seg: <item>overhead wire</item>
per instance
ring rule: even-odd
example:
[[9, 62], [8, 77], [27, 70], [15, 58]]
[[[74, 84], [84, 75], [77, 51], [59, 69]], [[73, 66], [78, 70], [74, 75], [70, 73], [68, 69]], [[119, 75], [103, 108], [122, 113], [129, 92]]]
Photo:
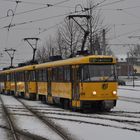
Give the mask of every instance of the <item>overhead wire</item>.
[[140, 24], [140, 23], [123, 23], [115, 24], [117, 23], [113, 24], [110, 24], [108, 25], [115, 26], [113, 25], [118, 26], [131, 26]]
[[[46, 5], [46, 3], [36, 2], [32, 2], [28, 1], [27, 3], [27, 1], [19, 0], [20, 3], [28, 4], [35, 5]], [[17, 0], [0, 0], [0, 1], [9, 2], [17, 2]], [[65, 2], [69, 1], [70, 0], [65, 0]], [[61, 5], [61, 2], [57, 2], [60, 3]], [[63, 0], [62, 2], [64, 2]]]
[[[33, 2], [29, 2], [21, 0], [19, 2], [25, 3], [26, 4], [39, 5], [45, 5], [45, 3]], [[0, 0], [0, 1], [9, 2], [16, 2], [16, 0]]]
[[121, 10], [122, 12], [134, 18], [140, 19], [140, 17], [135, 15], [135, 14], [130, 13], [125, 10]]
[[[36, 11], [44, 9], [50, 7], [49, 3], [48, 5], [44, 6], [46, 7], [41, 7], [29, 10], [22, 12], [16, 13], [15, 16], [24, 14]], [[9, 15], [8, 17], [6, 16], [2, 17], [1, 16], [0, 20], [3, 19], [10, 17]], [[11, 14], [11, 16], [12, 16], [12, 15]]]
[[[56, 6], [63, 3], [70, 1], [71, 0], [63, 0], [63, 1], [55, 3], [56, 4], [50, 4], [48, 3], [44, 4], [45, 6], [33, 9], [21, 12], [17, 13], [14, 14], [14, 16], [20, 15], [33, 12], [36, 11], [41, 10], [54, 6]], [[0, 20], [3, 19], [10, 17], [9, 15], [8, 17], [6, 16], [2, 17], [0, 17]], [[22, 3], [22, 1], [19, 2]], [[15, 0], [15, 2], [16, 2], [16, 1]], [[11, 16], [12, 16], [12, 15], [11, 14]]]
[[[63, 3], [66, 2], [71, 1], [69, 0], [66, 0], [59, 2], [52, 5], [53, 4], [46, 4], [46, 6], [45, 7], [41, 7], [39, 8], [33, 9], [26, 11], [18, 13], [15, 13], [14, 16], [15, 16], [28, 13], [33, 12], [39, 10], [41, 10], [47, 8], [51, 6], [55, 6]], [[122, 0], [117, 1], [103, 5], [99, 6], [101, 4], [105, 2], [106, 1], [108, 0], [103, 0], [102, 2], [98, 3], [92, 7], [91, 6], [92, 10], [95, 6], [100, 7], [101, 7], [114, 4], [122, 1]], [[1, 16], [0, 20], [8, 17], [6, 16], [2, 17]], [[89, 10], [91, 8], [85, 8], [85, 11]], [[22, 2], [21, 0], [20, 2]], [[73, 6], [72, 8], [74, 8]], [[124, 1], [125, 0], [123, 0], [123, 1]], [[15, 0], [15, 2], [16, 2], [16, 1]], [[12, 15], [11, 14], [11, 16], [12, 16]], [[10, 16], [9, 15], [9, 17], [10, 17]], [[0, 27], [0, 29], [1, 29], [1, 28]]]
[[[18, 13], [15, 13], [15, 16], [18, 15], [24, 14], [36, 11], [44, 9], [52, 6], [56, 6], [63, 3], [70, 1], [71, 0], [66, 0], [53, 4], [46, 4], [48, 3], [42, 5], [45, 5], [45, 7], [41, 7], [37, 8], [22, 12]], [[102, 2], [98, 3], [92, 7], [91, 6], [92, 10], [95, 6], [100, 7], [102, 7], [110, 5], [124, 1], [126, 0], [121, 0], [109, 3], [103, 5], [99, 5], [105, 2], [106, 1], [108, 0], [103, 0]], [[2, 17], [0, 17], [0, 20], [8, 17], [6, 16]], [[85, 11], [91, 9], [89, 8], [85, 8]], [[70, 6], [57, 6], [60, 7], [68, 7]], [[71, 8], [75, 8], [76, 7], [69, 7]], [[23, 1], [20, 1], [21, 4]], [[8, 0], [6, 1], [10, 1], [12, 0]], [[17, 2], [15, 1], [13, 0], [13, 2]]]
[[122, 37], [132, 33], [139, 32], [140, 30], [140, 28], [127, 32], [117, 35], [115, 38], [111, 38], [108, 40], [114, 40], [114, 39]]
[[[37, 22], [46, 20], [59, 17], [63, 16], [68, 15], [66, 12], [66, 14], [62, 14], [54, 16], [49, 16], [51, 17], [44, 18], [33, 20], [32, 20], [25, 22], [20, 23], [16, 23], [10, 26], [13, 27], [26, 24]], [[73, 12], [69, 12], [71, 13], [69, 14], [81, 12], [84, 12], [90, 9], [86, 9], [82, 10], [84, 9], [77, 11]], [[67, 1], [67, 2], [70, 0], [66, 0], [59, 2], [54, 5], [61, 4]], [[100, 5], [101, 4], [107, 0], [103, 0], [102, 2], [96, 4], [96, 6]], [[5, 27], [1, 27], [0, 29], [7, 28], [7, 26], [3, 26]], [[31, 11], [27, 11], [25, 12], [29, 12]], [[35, 10], [36, 10], [36, 9], [32, 9]], [[95, 7], [95, 6], [94, 5], [94, 7]], [[43, 8], [43, 7], [42, 6], [42, 8]], [[93, 8], [93, 7], [92, 6], [92, 8]], [[37, 10], [38, 10], [39, 9], [37, 9]]]
[[[44, 18], [37, 19], [23, 22], [19, 23], [12, 24], [11, 27], [13, 27], [23, 25], [32, 23], [37, 22], [39, 22], [51, 19], [60, 17], [69, 15], [70, 14], [83, 12], [83, 10], [79, 10], [79, 11], [74, 12], [76, 11], [73, 12], [62, 14], [57, 15]], [[3, 26], [5, 27], [1, 27], [0, 29], [3, 29], [9, 27], [7, 26]]]
[[118, 11], [124, 10], [133, 9], [140, 8], [140, 6], [133, 6], [131, 7], [119, 8], [114, 8], [116, 9], [112, 8], [103, 8], [100, 10], [105, 10]]
[[[61, 17], [66, 15], [68, 14], [59, 14], [61, 15], [57, 15], [44, 18], [37, 19], [24, 22], [18, 23], [16, 23], [10, 26], [13, 27], [23, 25], [32, 23], [37, 22], [39, 22], [51, 19]], [[2, 28], [7, 28], [9, 26], [5, 26]]]
[[[33, 23], [33, 22], [43, 21], [48, 19], [57, 18], [57, 17], [64, 16], [68, 14], [61, 14], [61, 15], [57, 15], [52, 17], [48, 17], [43, 19], [43, 18], [42, 19], [36, 19], [37, 20], [27, 21], [27, 22], [23, 22], [23, 23], [17, 23], [17, 24], [11, 25], [11, 27], [18, 26], [18, 25], [28, 24], [28, 23]], [[58, 26], [58, 24], [52, 26], [46, 29], [45, 29], [39, 33], [38, 35], [50, 29], [54, 28], [55, 26]], [[112, 3], [108, 3], [108, 5], [111, 5], [125, 0], [119, 0], [120, 1], [112, 2]], [[36, 11], [36, 9], [33, 9], [34, 10], [26, 11], [24, 13], [28, 13], [28, 12]], [[46, 6], [43, 8], [43, 7], [39, 8], [37, 10], [43, 9], [46, 8]], [[15, 15], [18, 15], [22, 13], [16, 13]], [[107, 6], [107, 4], [106, 5], [103, 5], [99, 7]], [[68, 0], [65, 0], [65, 1], [68, 1]], [[79, 12], [82, 12], [82, 11], [79, 11]], [[6, 28], [6, 26], [4, 28]], [[106, 1], [106, 0], [103, 1]], [[72, 12], [71, 12], [72, 15]], [[63, 1], [64, 2], [64, 1]], [[53, 5], [54, 6], [54, 5]], [[23, 13], [23, 12], [22, 12]]]
[[16, 12], [19, 1], [17, 1], [16, 4], [15, 9], [14, 9], [12, 17], [9, 25], [8, 30], [9, 30], [13, 20], [15, 15], [15, 11]]
[[51, 29], [56, 27], [57, 26], [65, 22], [62, 21], [61, 22], [47, 28], [42, 31], [41, 31], [37, 34], [33, 35], [36, 36], [37, 36]]
[[116, 0], [118, 1], [111, 2], [98, 6], [99, 7], [103, 7], [113, 5], [117, 3], [118, 3], [126, 1], [127, 0]]
[[17, 0], [15, 8], [13, 12], [11, 20], [8, 26], [7, 27], [7, 34], [5, 42], [5, 46], [7, 49], [7, 44], [9, 39], [10, 27], [11, 29], [12, 22], [14, 18], [14, 15], [17, 9], [19, 2]]

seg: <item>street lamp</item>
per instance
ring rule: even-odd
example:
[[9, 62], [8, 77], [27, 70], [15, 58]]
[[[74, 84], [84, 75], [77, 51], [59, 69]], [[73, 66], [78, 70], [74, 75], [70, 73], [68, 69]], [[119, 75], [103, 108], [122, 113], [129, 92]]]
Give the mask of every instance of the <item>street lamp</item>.
[[137, 58], [133, 56], [135, 55], [132, 55], [132, 75], [133, 83], [133, 87], [135, 87], [135, 83], [134, 78], [135, 80], [135, 74], [136, 70], [134, 68], [134, 62], [135, 60], [133, 59]]

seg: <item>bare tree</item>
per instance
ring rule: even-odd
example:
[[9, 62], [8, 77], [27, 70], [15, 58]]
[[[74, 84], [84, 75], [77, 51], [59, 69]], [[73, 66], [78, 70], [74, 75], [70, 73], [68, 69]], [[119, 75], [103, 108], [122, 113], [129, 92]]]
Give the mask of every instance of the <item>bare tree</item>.
[[43, 46], [37, 50], [36, 59], [39, 63], [42, 63], [47, 61], [48, 57], [48, 55], [47, 50], [45, 46]]
[[140, 44], [137, 44], [134, 48], [130, 48], [129, 52], [131, 56], [140, 57]]
[[[96, 10], [96, 9], [98, 6], [93, 0], [89, 0], [87, 3], [88, 8], [87, 9], [86, 14], [90, 15], [91, 17], [88, 23], [89, 29], [89, 43], [88, 47], [90, 51], [90, 54], [106, 54], [109, 49], [109, 47], [107, 47], [107, 44], [105, 36], [109, 29], [108, 28], [105, 24], [104, 26], [103, 23], [104, 19], [101, 16], [102, 14], [100, 10]], [[103, 33], [104, 30], [104, 35]]]
[[51, 36], [50, 35], [49, 39], [46, 40], [43, 45], [39, 48], [38, 48], [36, 56], [36, 60], [37, 59], [39, 63], [43, 63], [44, 62], [49, 61], [49, 57], [55, 53], [55, 48], [54, 41], [53, 41]]
[[57, 34], [58, 36], [56, 40], [56, 44], [58, 44], [60, 54], [64, 57], [66, 58], [70, 56], [73, 57], [76, 52], [78, 48], [78, 43], [81, 41], [79, 41], [81, 38], [81, 31], [80, 33], [78, 25], [74, 22], [75, 21], [70, 20], [65, 20], [64, 24], [60, 26], [58, 30], [58, 34]]
[[130, 49], [128, 53], [128, 57], [130, 63], [131, 61], [131, 63], [136, 65], [140, 65], [140, 46], [138, 43], [134, 48], [130, 48]]
[[[84, 36], [85, 31], [84, 33], [83, 31], [79, 25], [81, 25], [84, 30], [89, 32], [89, 35], [85, 44], [84, 49], [85, 49], [89, 50], [90, 54], [103, 54], [103, 46], [105, 46], [108, 54], [111, 54], [111, 52], [108, 45], [108, 47], [107, 48], [107, 43], [104, 41], [103, 40], [103, 36], [102, 32], [104, 28], [106, 33], [107, 31], [107, 27], [105, 26], [103, 26], [103, 18], [102, 20], [100, 11], [97, 11], [95, 10], [98, 5], [94, 3], [94, 1], [93, 0], [89, 0], [87, 6], [88, 4], [88, 8], [83, 8], [84, 13], [81, 13], [86, 16], [87, 15], [91, 17], [90, 20], [85, 18], [78, 19], [78, 24], [73, 20], [65, 20], [64, 24], [60, 25], [58, 28], [57, 33], [53, 39], [51, 38], [50, 37], [45, 46], [47, 51], [47, 56], [54, 55], [61, 55], [63, 58], [74, 57], [78, 50], [81, 50]], [[103, 45], [103, 42], [104, 42], [105, 45]], [[54, 41], [55, 39], [55, 43]]]

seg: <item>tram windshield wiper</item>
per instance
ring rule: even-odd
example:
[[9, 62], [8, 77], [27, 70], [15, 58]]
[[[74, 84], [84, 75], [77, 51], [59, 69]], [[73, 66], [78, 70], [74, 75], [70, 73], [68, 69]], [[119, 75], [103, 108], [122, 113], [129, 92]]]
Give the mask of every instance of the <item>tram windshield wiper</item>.
[[115, 73], [111, 73], [103, 82], [107, 82], [114, 74]]

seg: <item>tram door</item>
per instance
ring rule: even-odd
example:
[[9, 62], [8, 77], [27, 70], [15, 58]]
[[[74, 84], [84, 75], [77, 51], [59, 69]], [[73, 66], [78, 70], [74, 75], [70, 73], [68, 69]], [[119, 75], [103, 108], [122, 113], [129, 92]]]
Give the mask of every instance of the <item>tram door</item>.
[[74, 65], [76, 66], [72, 66], [72, 100], [79, 100], [79, 96], [80, 98], [79, 93], [79, 75], [78, 77], [79, 73], [78, 75], [79, 67], [78, 65]]
[[52, 103], [52, 98], [51, 85], [52, 73], [52, 69], [50, 68], [48, 68], [48, 79], [47, 90], [48, 88], [47, 101], [48, 103]]
[[26, 70], [24, 75], [25, 83], [25, 94], [28, 93], [29, 93], [29, 89], [28, 85], [29, 81], [29, 72], [27, 71]]

